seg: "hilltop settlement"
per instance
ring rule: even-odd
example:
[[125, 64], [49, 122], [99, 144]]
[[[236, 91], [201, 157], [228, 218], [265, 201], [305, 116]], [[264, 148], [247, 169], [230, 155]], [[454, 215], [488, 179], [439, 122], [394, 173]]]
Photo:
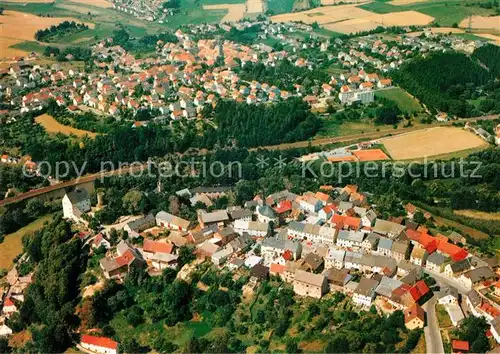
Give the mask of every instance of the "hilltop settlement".
[[[500, 288], [498, 264], [488, 259], [483, 259], [468, 251], [466, 238], [456, 232], [434, 234], [425, 227], [425, 220], [433, 217], [410, 203], [404, 205], [406, 216], [385, 220], [380, 217], [368, 194], [364, 193], [355, 184], [342, 187], [322, 186], [321, 190], [297, 195], [286, 190], [266, 196], [257, 195], [242, 206], [214, 209], [217, 200], [228, 196], [232, 191], [225, 187], [203, 187], [181, 190], [176, 193], [198, 207], [196, 223], [164, 211], [151, 214], [120, 218], [116, 224], [106, 225], [97, 233], [89, 229], [87, 215], [94, 213], [89, 193], [84, 189], [77, 189], [66, 193], [62, 201], [64, 217], [78, 228], [76, 236], [97, 255], [101, 254], [99, 261], [98, 283], [105, 281], [124, 282], [134, 269], [144, 269], [153, 277], [160, 276], [168, 269], [178, 270], [178, 278], [187, 279], [200, 263], [210, 263], [217, 269], [225, 269], [235, 274], [249, 274], [249, 279], [245, 286], [246, 291], [253, 292], [260, 283], [272, 279], [278, 279], [291, 285], [296, 296], [320, 299], [336, 291], [348, 295], [357, 311], [375, 308], [379, 313], [390, 314], [397, 310], [404, 311], [405, 326], [409, 329], [423, 328], [426, 324], [425, 313], [422, 307], [434, 295], [447, 312], [453, 326], [457, 326], [468, 316], [484, 317], [489, 323], [492, 336], [500, 344]], [[18, 276], [16, 266], [7, 276], [9, 285], [2, 298], [1, 323], [12, 316], [24, 300], [23, 290], [32, 282], [31, 276]], [[90, 333], [82, 336], [79, 346], [92, 352], [116, 353], [118, 344], [110, 338], [92, 336]], [[180, 255], [186, 247], [197, 257], [192, 262], [180, 265]], [[0, 335], [9, 336], [13, 331], [4, 323], [0, 328]], [[93, 296], [92, 285], [83, 296]], [[435, 289], [433, 277], [441, 284], [439, 290]], [[123, 234], [122, 239], [112, 236], [118, 231]], [[97, 207], [104, 207], [101, 195]]]

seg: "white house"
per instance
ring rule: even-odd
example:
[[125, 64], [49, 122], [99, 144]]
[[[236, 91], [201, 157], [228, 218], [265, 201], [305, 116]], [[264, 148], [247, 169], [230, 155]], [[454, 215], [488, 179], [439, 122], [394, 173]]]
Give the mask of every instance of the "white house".
[[376, 295], [375, 290], [379, 283], [377, 280], [362, 277], [358, 285], [354, 291], [354, 294], [352, 300], [356, 305], [361, 306], [366, 308], [370, 307]]
[[248, 235], [256, 237], [266, 237], [270, 231], [270, 227], [269, 223], [264, 223], [256, 221], [235, 220], [234, 225], [234, 231], [239, 234], [247, 233]]
[[95, 353], [106, 354], [118, 354], [118, 343], [109, 338], [105, 337], [99, 337], [88, 335], [82, 335], [80, 343], [80, 346], [85, 349]]
[[4, 302], [2, 310], [2, 314], [7, 318], [9, 318], [13, 313], [17, 312], [17, 308], [16, 306], [10, 297], [7, 297]]
[[73, 191], [67, 192], [62, 199], [63, 213], [64, 218], [72, 220], [76, 222], [81, 222], [82, 220], [81, 215], [88, 212], [92, 209], [91, 208], [90, 198], [87, 191], [84, 189], [76, 189]]
[[340, 230], [338, 234], [336, 244], [338, 247], [345, 248], [351, 248], [355, 247], [360, 248], [362, 245], [365, 235], [363, 232], [354, 231]]
[[335, 268], [338, 269], [342, 269], [344, 266], [345, 251], [331, 247], [330, 246], [328, 253], [324, 258], [325, 262], [325, 269]]
[[323, 206], [323, 203], [318, 199], [313, 196], [309, 195], [299, 201], [299, 208], [310, 213], [315, 213], [319, 211]]

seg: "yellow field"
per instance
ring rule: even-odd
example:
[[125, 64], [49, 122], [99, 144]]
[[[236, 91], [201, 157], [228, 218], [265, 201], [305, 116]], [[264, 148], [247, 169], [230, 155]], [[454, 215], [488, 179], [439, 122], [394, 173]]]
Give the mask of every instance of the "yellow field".
[[250, 14], [260, 13], [264, 12], [264, 4], [263, 0], [247, 0], [246, 5], [246, 12]]
[[[13, 11], [5, 11], [0, 20], [0, 58], [4, 58], [26, 54], [26, 52], [16, 49], [10, 48], [10, 46], [26, 41], [33, 41], [36, 31], [55, 25], [67, 20], [79, 22], [80, 21], [70, 18], [57, 18], [39, 17], [35, 15]], [[86, 24], [92, 28], [93, 24]]]
[[497, 45], [500, 46], [500, 36], [486, 33], [480, 33], [476, 34], [475, 32], [475, 35], [481, 37], [492, 40], [494, 42], [491, 42]]
[[459, 128], [449, 127], [436, 127], [382, 139], [381, 140], [391, 157], [395, 160], [399, 160], [418, 159], [424, 157], [429, 157], [437, 155], [441, 155], [463, 150], [487, 146], [486, 142], [474, 134]]
[[[500, 16], [489, 16], [491, 17], [483, 16], [472, 16], [471, 27], [474, 29], [495, 29], [499, 31], [500, 31]], [[461, 21], [459, 26], [465, 28], [469, 26], [469, 18], [467, 18]]]
[[227, 9], [228, 13], [221, 19], [221, 23], [228, 22], [236, 22], [243, 19], [246, 9], [245, 4], [220, 4], [216, 5], [204, 5], [203, 8], [207, 10], [223, 10]]
[[104, 0], [69, 0], [72, 2], [80, 3], [92, 6], [100, 7], [105, 8], [109, 8], [113, 7], [113, 4], [111, 2]]
[[291, 21], [298, 22], [303, 22], [309, 24], [316, 22], [326, 29], [343, 33], [352, 33], [374, 29], [380, 26], [407, 26], [414, 25], [423, 26], [432, 22], [434, 18], [416, 11], [407, 11], [382, 14], [378, 14], [359, 8], [359, 4], [347, 4], [349, 5], [330, 6], [326, 6], [301, 12], [282, 14], [271, 17], [271, 20], [275, 22], [287, 22]]
[[58, 122], [51, 116], [47, 114], [43, 114], [35, 118], [35, 122], [43, 126], [45, 130], [49, 133], [61, 133], [67, 135], [74, 135], [78, 137], [88, 136], [93, 138], [98, 134], [91, 132], [74, 128], [69, 126], [63, 125]]
[[12, 266], [14, 258], [22, 252], [22, 237], [25, 235], [40, 229], [45, 222], [52, 219], [52, 215], [48, 215], [43, 217], [20, 229], [14, 233], [5, 236], [4, 242], [0, 244], [0, 269], [8, 269]]
[[493, 220], [500, 221], [500, 212], [484, 212], [473, 210], [455, 210], [454, 213], [455, 214], [463, 216], [477, 219], [488, 220]]

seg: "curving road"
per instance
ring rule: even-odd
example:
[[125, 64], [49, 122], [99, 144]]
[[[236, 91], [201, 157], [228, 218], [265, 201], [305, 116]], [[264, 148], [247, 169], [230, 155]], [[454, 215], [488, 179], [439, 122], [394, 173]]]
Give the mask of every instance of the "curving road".
[[439, 354], [444, 353], [444, 349], [440, 330], [435, 310], [436, 298], [433, 296], [430, 300], [425, 303], [422, 307], [427, 313], [427, 325], [424, 329], [425, 338], [426, 344], [426, 353]]

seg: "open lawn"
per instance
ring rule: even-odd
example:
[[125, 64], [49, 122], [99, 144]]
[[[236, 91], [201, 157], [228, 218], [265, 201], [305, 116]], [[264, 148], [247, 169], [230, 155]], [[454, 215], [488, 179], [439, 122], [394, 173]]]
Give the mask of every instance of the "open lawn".
[[63, 125], [58, 122], [51, 116], [47, 114], [43, 114], [35, 118], [36, 123], [41, 124], [45, 129], [49, 133], [61, 133], [67, 135], [74, 135], [78, 137], [82, 137], [87, 136], [94, 138], [96, 135], [96, 133], [91, 132], [74, 128], [69, 126]]
[[267, 3], [267, 9], [273, 13], [274, 14], [279, 14], [292, 12], [292, 11], [294, 7], [294, 0], [268, 0]]
[[418, 101], [401, 88], [393, 88], [385, 90], [378, 90], [374, 93], [376, 97], [382, 97], [394, 101], [401, 110], [402, 111], [410, 113], [421, 111], [423, 108]]
[[483, 140], [472, 133], [459, 128], [451, 127], [434, 127], [387, 138], [380, 139], [394, 160], [405, 160], [416, 159], [451, 153], [463, 150], [488, 146]]
[[30, 224], [11, 234], [5, 236], [4, 242], [0, 244], [0, 269], [8, 269], [12, 266], [14, 258], [22, 252], [22, 237], [25, 235], [33, 232], [40, 229], [44, 223], [50, 221], [54, 215], [48, 215], [38, 219]]

